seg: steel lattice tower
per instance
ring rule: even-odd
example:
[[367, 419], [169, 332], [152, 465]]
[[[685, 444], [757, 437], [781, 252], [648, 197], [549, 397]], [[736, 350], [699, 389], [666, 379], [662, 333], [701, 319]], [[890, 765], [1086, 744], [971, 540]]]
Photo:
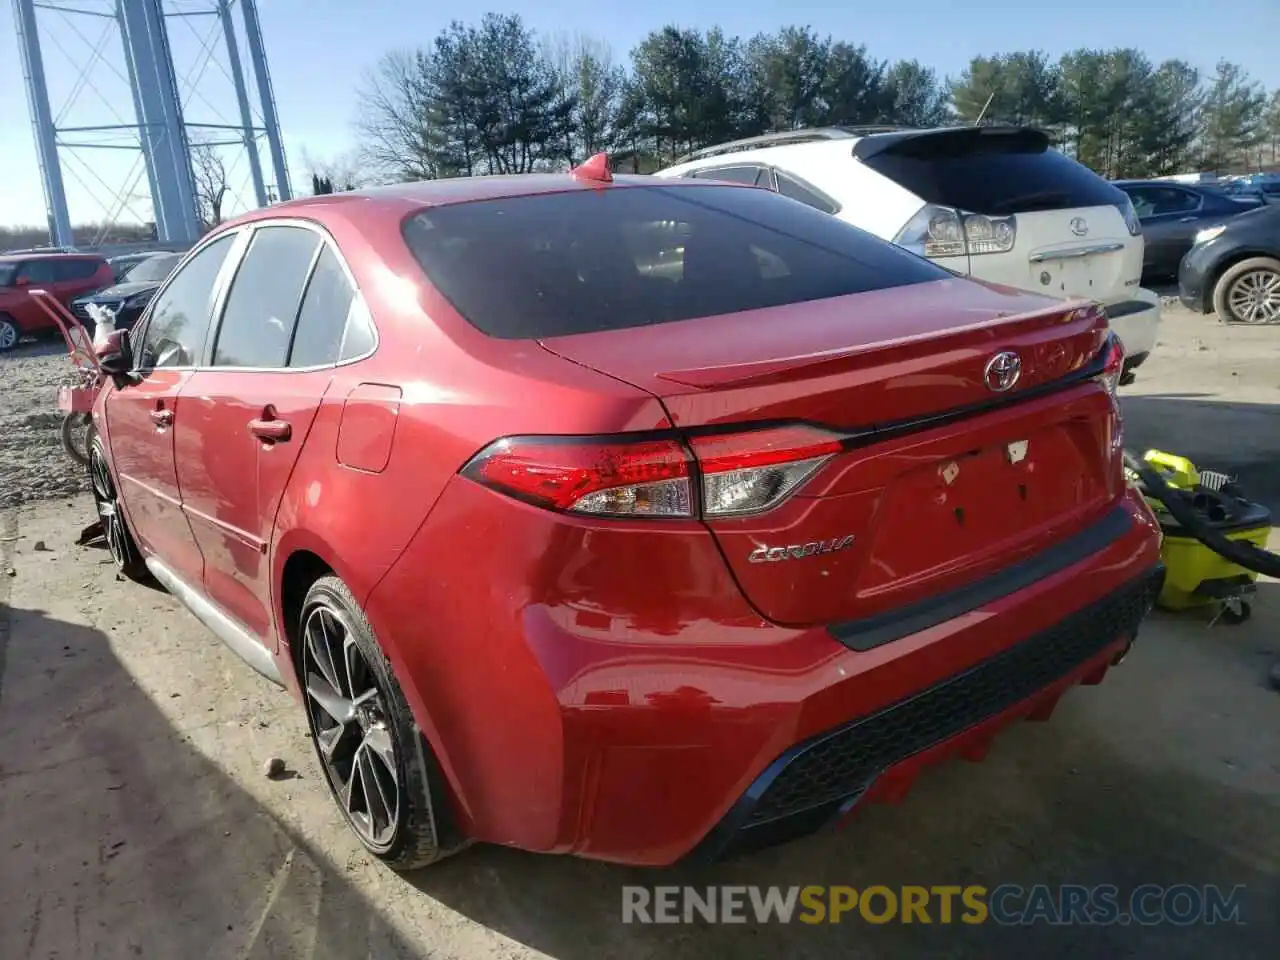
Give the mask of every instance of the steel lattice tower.
[[[170, 245], [187, 245], [199, 237], [201, 226], [192, 144], [204, 152], [235, 146], [239, 159], [246, 159], [255, 204], [259, 206], [292, 195], [255, 0], [13, 0], [17, 35], [53, 244], [69, 247], [73, 242], [65, 176], [70, 172], [81, 187], [92, 192], [91, 180], [111, 190], [94, 166], [78, 159], [83, 150], [132, 150], [138, 160], [110, 202], [95, 196], [110, 220], [128, 210], [144, 172], [157, 240]], [[238, 122], [227, 121], [200, 85], [210, 63], [216, 63], [234, 92]], [[194, 62], [179, 80], [169, 28], [181, 22], [200, 47]], [[88, 93], [95, 93], [114, 123], [68, 123], [66, 118]], [[81, 64], [52, 36], [57, 26], [69, 31], [90, 48]], [[106, 96], [90, 73], [104, 67], [121, 82], [114, 96]], [[56, 110], [50, 96], [50, 76], [65, 80], [75, 75]], [[275, 183], [272, 191], [264, 179], [259, 140], [265, 138]], [[251, 70], [248, 78], [243, 70], [235, 6]], [[206, 107], [222, 122], [193, 122], [192, 117]], [[203, 36], [192, 24], [198, 20], [207, 25]], [[126, 88], [132, 103], [121, 103]], [[48, 40], [57, 48], [51, 58]]]

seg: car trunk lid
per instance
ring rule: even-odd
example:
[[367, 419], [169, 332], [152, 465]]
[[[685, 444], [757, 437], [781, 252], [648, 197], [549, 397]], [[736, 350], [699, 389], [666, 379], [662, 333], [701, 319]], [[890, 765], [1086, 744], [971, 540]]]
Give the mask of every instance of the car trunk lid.
[[[795, 494], [765, 513], [706, 520], [747, 596], [764, 616], [781, 623], [805, 625], [872, 615], [968, 582], [1068, 535], [1079, 523], [1102, 511], [1117, 493], [1114, 405], [1105, 391], [1085, 384], [1107, 335], [1105, 318], [1093, 304], [1059, 302], [962, 280], [944, 280], [903, 288], [625, 331], [547, 339], [542, 346], [561, 356], [647, 390], [664, 403], [674, 424], [689, 431], [695, 457], [717, 445], [712, 434], [799, 423], [816, 425], [840, 438], [841, 446]], [[1019, 376], [992, 361], [998, 356], [1019, 358]]]

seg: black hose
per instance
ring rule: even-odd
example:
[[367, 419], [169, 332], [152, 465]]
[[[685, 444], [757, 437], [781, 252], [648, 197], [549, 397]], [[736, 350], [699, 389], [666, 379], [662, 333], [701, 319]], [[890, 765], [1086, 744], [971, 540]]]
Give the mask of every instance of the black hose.
[[1233, 540], [1214, 529], [1201, 516], [1187, 492], [1174, 487], [1158, 471], [1125, 450], [1124, 457], [1125, 466], [1139, 477], [1145, 486], [1146, 492], [1161, 502], [1178, 523], [1192, 536], [1215, 553], [1246, 569], [1269, 577], [1280, 578], [1280, 555], [1264, 550], [1247, 541]]

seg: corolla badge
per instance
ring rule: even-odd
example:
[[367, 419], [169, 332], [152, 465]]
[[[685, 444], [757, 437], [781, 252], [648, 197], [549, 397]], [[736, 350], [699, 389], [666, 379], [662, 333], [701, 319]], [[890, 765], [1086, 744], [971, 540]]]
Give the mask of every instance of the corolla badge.
[[778, 546], [761, 545], [751, 552], [748, 559], [752, 563], [775, 562], [809, 557], [844, 551], [850, 548], [856, 540], [853, 534], [821, 541], [813, 541], [801, 544]]
[[1013, 388], [1020, 378], [1022, 370], [1022, 362], [1019, 355], [1011, 351], [1004, 351], [994, 355], [987, 363], [984, 372], [984, 383], [992, 392], [1005, 392]]
[[1085, 237], [1088, 233], [1088, 225], [1086, 220], [1081, 217], [1075, 217], [1070, 222], [1070, 227], [1073, 234], [1078, 237]]

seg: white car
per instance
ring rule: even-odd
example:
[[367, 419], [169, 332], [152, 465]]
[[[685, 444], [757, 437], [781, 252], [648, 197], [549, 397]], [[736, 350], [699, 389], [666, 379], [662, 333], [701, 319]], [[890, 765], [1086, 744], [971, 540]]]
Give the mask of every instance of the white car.
[[1046, 134], [1026, 127], [971, 126], [922, 130], [891, 128], [824, 128], [761, 136], [700, 150], [655, 176], [708, 178], [761, 185], [812, 206], [927, 257], [959, 274], [1051, 295], [1088, 298], [1103, 304], [1126, 352], [1125, 384], [1155, 346], [1160, 314], [1159, 295], [1140, 286], [1144, 249], [1140, 224], [1128, 196], [1084, 166], [1051, 148]]

